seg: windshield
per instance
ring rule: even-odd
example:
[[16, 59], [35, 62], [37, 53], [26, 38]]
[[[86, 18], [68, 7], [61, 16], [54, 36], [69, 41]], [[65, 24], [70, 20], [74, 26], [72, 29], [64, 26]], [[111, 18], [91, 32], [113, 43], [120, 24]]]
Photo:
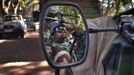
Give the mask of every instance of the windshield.
[[4, 21], [10, 21], [19, 20], [19, 17], [17, 16], [5, 16], [4, 19]]

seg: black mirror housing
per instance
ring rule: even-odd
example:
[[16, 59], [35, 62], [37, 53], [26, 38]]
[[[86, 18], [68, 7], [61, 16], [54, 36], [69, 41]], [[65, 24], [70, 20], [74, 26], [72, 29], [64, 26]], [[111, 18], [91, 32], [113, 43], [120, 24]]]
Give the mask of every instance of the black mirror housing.
[[[89, 37], [88, 28], [85, 16], [84, 15], [82, 10], [78, 4], [70, 2], [62, 2], [56, 1], [58, 2], [48, 2], [42, 9], [40, 16], [40, 24], [39, 33], [41, 46], [45, 57], [48, 63], [51, 67], [60, 69], [61, 68], [66, 68], [76, 66], [82, 64], [85, 60], [87, 56], [89, 44]], [[77, 43], [77, 39], [78, 40], [82, 38], [79, 36], [85, 37], [81, 40], [85, 40], [81, 43], [85, 46], [82, 47], [84, 47], [83, 51], [84, 53], [82, 54], [82, 58], [79, 59], [79, 61], [76, 57], [77, 60], [78, 61], [72, 60], [74, 61], [76, 62], [72, 62], [67, 64], [57, 64], [53, 61], [56, 60], [51, 58], [49, 52], [48, 54], [48, 49], [47, 47], [49, 46], [46, 46], [46, 43], [48, 43], [46, 39], [46, 37], [48, 37], [47, 35], [44, 35], [48, 33], [49, 33], [49, 36], [50, 37], [51, 37], [50, 35], [52, 34], [50, 33], [45, 31], [51, 31], [50, 26], [48, 26], [52, 23], [49, 24], [46, 22], [51, 21], [57, 21], [61, 24], [64, 24], [70, 22], [68, 20], [63, 20], [65, 19], [63, 18], [67, 19], [69, 19], [65, 17], [68, 16], [66, 17], [70, 16], [69, 17], [71, 16], [71, 19], [73, 16], [74, 20], [76, 20], [78, 22], [76, 19], [77, 17], [78, 19], [78, 17], [70, 15], [71, 14], [65, 14], [67, 13], [63, 11], [62, 13], [60, 10], [60, 14], [58, 11], [58, 13], [54, 13], [52, 14], [53, 17], [49, 17], [45, 16], [47, 15], [51, 15], [50, 14], [48, 14], [48, 9], [51, 7], [72, 7], [76, 9], [77, 9], [78, 13], [79, 11], [78, 16], [79, 14], [81, 18], [79, 19], [82, 20], [82, 24], [80, 23], [76, 23], [81, 25], [73, 25], [77, 27], [78, 26], [80, 26], [82, 30], [82, 32], [79, 31], [81, 30], [77, 30], [78, 28], [76, 30], [80, 32], [81, 33], [77, 34], [79, 33], [75, 34], [75, 31], [76, 33], [75, 29], [73, 31], [68, 31], [69, 34], [73, 34], [72, 35], [74, 39], [73, 38], [73, 43], [71, 43], [71, 47], [68, 49], [72, 50], [68, 53], [71, 53], [72, 55], [72, 51], [74, 48], [72, 47], [76, 47], [79, 43]], [[58, 15], [61, 14], [59, 15], [63, 17], [59, 18], [61, 19], [60, 21], [54, 18], [53, 18], [54, 16], [58, 14]], [[76, 56], [77, 58], [77, 55], [75, 55]], [[67, 21], [69, 22], [65, 22]], [[47, 38], [48, 40], [49, 38]], [[52, 44], [51, 42], [50, 44]], [[74, 52], [75, 54], [75, 51]]]

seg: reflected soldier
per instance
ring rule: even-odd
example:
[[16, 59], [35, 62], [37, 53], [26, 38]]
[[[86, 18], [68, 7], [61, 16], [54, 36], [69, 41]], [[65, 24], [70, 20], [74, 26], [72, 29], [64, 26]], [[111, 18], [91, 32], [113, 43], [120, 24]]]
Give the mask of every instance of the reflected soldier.
[[55, 21], [50, 24], [51, 26], [50, 27], [50, 31], [51, 35], [50, 33], [51, 37], [50, 35], [51, 42], [52, 54], [54, 55], [51, 55], [55, 57], [53, 57], [54, 61], [54, 62], [61, 64], [62, 63], [71, 63], [72, 61], [72, 59], [69, 53], [70, 51], [71, 44], [67, 41], [66, 29], [65, 25], [58, 25], [60, 24], [56, 21]]

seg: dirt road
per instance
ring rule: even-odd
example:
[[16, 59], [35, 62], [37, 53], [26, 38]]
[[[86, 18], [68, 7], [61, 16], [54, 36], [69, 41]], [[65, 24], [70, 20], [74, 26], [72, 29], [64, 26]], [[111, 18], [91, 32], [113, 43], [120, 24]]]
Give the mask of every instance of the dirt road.
[[0, 63], [5, 62], [3, 63], [7, 62], [12, 61], [10, 62], [23, 61], [37, 61], [44, 60], [44, 58], [39, 42], [38, 33], [30, 32], [32, 33], [28, 33], [26, 36], [26, 38], [22, 39], [16, 39], [12, 38], [11, 40], [11, 38], [7, 39], [1, 39], [0, 42]]
[[0, 75], [42, 75], [42, 74], [46, 75], [50, 75], [52, 73], [52, 69], [50, 68], [46, 62], [41, 49], [39, 42], [38, 34], [37, 32], [35, 33], [36, 32], [31, 32], [26, 35], [26, 38], [22, 39], [13, 39], [15, 38], [9, 39], [0, 39]]

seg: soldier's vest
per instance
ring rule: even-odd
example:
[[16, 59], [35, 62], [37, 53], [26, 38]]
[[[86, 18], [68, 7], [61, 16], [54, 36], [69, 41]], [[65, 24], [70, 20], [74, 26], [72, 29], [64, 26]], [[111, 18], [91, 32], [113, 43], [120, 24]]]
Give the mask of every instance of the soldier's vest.
[[53, 44], [56, 49], [56, 52], [65, 51], [69, 52], [70, 51], [70, 47], [71, 47], [70, 43], [66, 42], [62, 43], [55, 43]]

